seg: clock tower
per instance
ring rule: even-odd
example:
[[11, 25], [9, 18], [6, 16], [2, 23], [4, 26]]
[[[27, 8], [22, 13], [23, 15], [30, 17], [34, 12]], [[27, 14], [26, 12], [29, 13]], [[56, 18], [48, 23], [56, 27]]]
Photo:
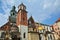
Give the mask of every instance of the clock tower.
[[27, 39], [28, 31], [28, 25], [27, 14], [26, 7], [22, 2], [18, 7], [18, 11], [16, 21], [16, 25], [18, 26], [19, 30], [20, 34], [21, 33], [20, 37], [21, 35], [21, 40], [27, 40], [28, 38]]
[[15, 10], [16, 8], [17, 7], [13, 6], [11, 12], [10, 10], [9, 22], [12, 24], [16, 24], [16, 19], [17, 11]]

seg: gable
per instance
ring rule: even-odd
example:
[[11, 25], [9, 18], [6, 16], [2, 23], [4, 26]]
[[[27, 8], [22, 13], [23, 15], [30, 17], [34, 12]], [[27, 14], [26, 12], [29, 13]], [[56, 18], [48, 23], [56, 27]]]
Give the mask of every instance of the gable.
[[28, 23], [31, 22], [31, 23], [35, 23], [33, 17], [32, 16], [28, 19]]

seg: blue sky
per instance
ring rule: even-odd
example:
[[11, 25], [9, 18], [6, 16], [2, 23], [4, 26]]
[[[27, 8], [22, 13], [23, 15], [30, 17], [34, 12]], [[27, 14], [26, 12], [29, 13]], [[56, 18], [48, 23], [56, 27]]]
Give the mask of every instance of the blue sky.
[[35, 21], [38, 22], [45, 24], [52, 25], [59, 17], [60, 19], [60, 0], [0, 0], [0, 26], [4, 25], [7, 21], [8, 23], [8, 18], [10, 13], [9, 13], [13, 5], [17, 6], [16, 7], [16, 10], [18, 10], [18, 5], [22, 3], [22, 2], [26, 5], [27, 9], [26, 9], [28, 12], [28, 18], [32, 15]]

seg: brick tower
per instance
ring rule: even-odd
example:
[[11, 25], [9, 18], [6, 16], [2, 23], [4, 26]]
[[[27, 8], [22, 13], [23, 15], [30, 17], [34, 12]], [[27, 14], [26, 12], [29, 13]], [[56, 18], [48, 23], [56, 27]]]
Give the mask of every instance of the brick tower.
[[27, 14], [26, 7], [22, 2], [18, 7], [18, 11], [16, 21], [17, 26], [19, 27], [19, 32], [21, 33], [20, 37], [21, 35], [21, 40], [27, 40], [28, 38], [27, 39], [28, 31], [28, 27]]

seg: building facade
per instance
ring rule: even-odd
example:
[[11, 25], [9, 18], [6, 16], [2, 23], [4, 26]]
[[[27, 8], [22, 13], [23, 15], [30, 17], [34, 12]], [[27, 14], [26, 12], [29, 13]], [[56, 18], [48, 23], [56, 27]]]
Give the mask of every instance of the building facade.
[[[13, 6], [10, 12], [9, 21], [7, 23], [0, 27], [0, 38], [3, 38], [5, 40], [55, 40], [56, 37], [58, 37], [57, 40], [60, 36], [60, 19], [57, 21], [56, 22], [53, 26], [51, 26], [44, 24], [36, 22], [34, 20], [32, 16], [28, 19], [27, 18], [27, 14], [26, 7], [22, 2], [18, 7], [18, 13], [15, 9], [17, 8], [14, 6]], [[57, 33], [53, 33], [52, 34], [52, 30], [55, 30], [53, 31]], [[57, 34], [58, 36], [55, 35]]]
[[54, 34], [56, 40], [60, 40], [60, 17], [53, 25], [53, 29], [55, 33]]
[[21, 33], [20, 37], [21, 35], [21, 40], [28, 40], [28, 25], [27, 14], [26, 7], [23, 3], [18, 6], [18, 11], [16, 19], [16, 23], [19, 29], [20, 34]]

